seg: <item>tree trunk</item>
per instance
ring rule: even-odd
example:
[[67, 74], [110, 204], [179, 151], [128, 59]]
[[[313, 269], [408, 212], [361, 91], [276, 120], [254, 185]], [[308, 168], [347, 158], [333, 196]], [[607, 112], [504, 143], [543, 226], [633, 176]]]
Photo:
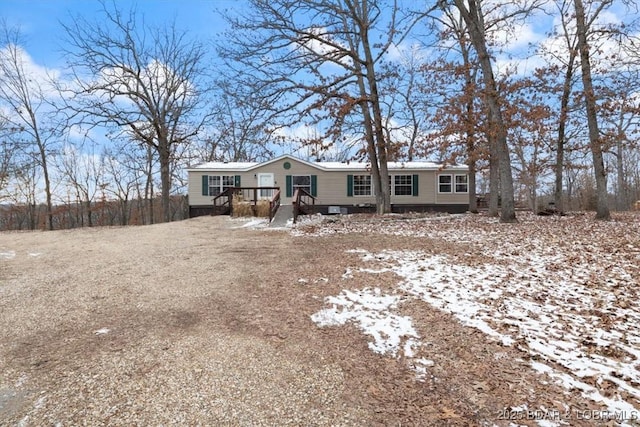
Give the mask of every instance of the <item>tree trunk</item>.
[[[382, 114], [378, 92], [375, 68], [375, 62], [368, 37], [368, 22], [364, 21], [360, 21], [361, 29], [362, 45], [365, 57], [366, 77], [369, 91], [360, 94], [367, 98], [371, 106], [373, 113], [373, 120], [372, 127], [377, 155], [378, 165], [379, 166], [380, 194], [376, 193], [376, 199], [378, 203], [377, 210], [379, 214], [391, 212], [388, 166], [388, 161], [387, 142], [385, 138]], [[364, 9], [363, 17], [367, 16], [368, 12]], [[366, 9], [366, 1], [363, 5]]]
[[166, 141], [159, 141], [158, 150], [160, 168], [161, 186], [161, 198], [163, 217], [164, 222], [171, 222], [170, 200], [171, 182], [170, 157], [170, 147], [169, 142], [165, 140]]
[[[365, 133], [365, 139], [367, 142], [367, 152], [371, 165], [372, 189], [375, 193], [376, 205], [376, 212], [379, 214], [385, 213], [383, 209], [384, 205], [383, 193], [381, 190], [381, 176], [375, 142], [375, 138], [372, 125], [369, 108], [367, 101], [365, 99], [359, 103], [363, 116], [363, 120]], [[358, 79], [361, 90], [363, 90], [364, 83], [360, 75]]]
[[489, 161], [490, 165], [489, 184], [488, 216], [495, 217], [499, 216], [500, 195], [499, 162], [497, 150], [497, 144], [492, 140], [496, 137], [490, 134], [488, 136], [490, 148], [490, 156]]
[[45, 185], [45, 192], [47, 212], [47, 222], [49, 230], [53, 230], [53, 211], [50, 180], [45, 144], [41, 138], [35, 114], [28, 105], [28, 112], [30, 117], [32, 129], [34, 131], [35, 141], [38, 147], [41, 167], [43, 172], [43, 176]]
[[54, 229], [53, 220], [53, 211], [51, 189], [50, 179], [49, 174], [48, 167], [46, 159], [46, 154], [44, 151], [44, 146], [41, 149], [41, 159], [43, 172], [43, 176], [45, 184], [45, 190], [47, 213], [47, 222], [49, 231]]
[[147, 164], [145, 190], [145, 200], [148, 200], [148, 207], [149, 219], [148, 224], [154, 224], [154, 215], [153, 200], [154, 196], [153, 173], [153, 154], [152, 150], [149, 145], [147, 148]]
[[91, 200], [87, 199], [85, 201], [87, 212], [87, 223], [88, 227], [93, 227], [92, 211]]
[[30, 229], [35, 231], [37, 223], [36, 212], [36, 203], [34, 202], [29, 204], [29, 215]]
[[587, 42], [587, 33], [585, 19], [585, 12], [582, 0], [574, 0], [576, 16], [576, 28], [578, 39], [578, 46], [581, 60], [582, 80], [583, 84], [588, 127], [589, 131], [589, 138], [596, 183], [596, 197], [597, 201], [596, 210], [596, 219], [605, 220], [610, 220], [610, 213], [608, 204], [607, 183], [607, 179], [599, 133], [597, 118], [597, 112], [595, 94], [593, 86], [590, 62], [589, 46]]
[[127, 205], [128, 207], [128, 198], [129, 197], [125, 198], [120, 201], [121, 209], [121, 225], [124, 226], [128, 225], [129, 219]]
[[472, 119], [473, 111], [473, 98], [471, 94], [471, 85], [473, 84], [467, 59], [465, 59], [465, 69], [466, 67], [465, 80], [466, 112], [467, 116], [464, 120], [466, 121], [466, 140], [467, 162], [469, 177], [469, 211], [473, 213], [478, 213], [476, 187], [476, 163], [477, 163], [474, 137], [475, 135], [475, 126]]
[[476, 164], [475, 160], [468, 160], [469, 174], [469, 212], [474, 213], [478, 213], [477, 199], [476, 188]]
[[484, 31], [482, 12], [474, 0], [468, 0], [469, 9], [467, 9], [464, 0], [455, 0], [456, 5], [469, 29], [470, 38], [478, 55], [478, 59], [483, 73], [483, 80], [486, 92], [485, 99], [489, 112], [491, 140], [494, 146], [492, 154], [497, 155], [500, 180], [501, 209], [500, 222], [516, 222], [513, 181], [509, 151], [507, 140], [507, 130], [503, 118], [497, 86], [493, 73], [490, 55], [488, 53]]
[[624, 161], [624, 150], [621, 136], [616, 140], [617, 150], [616, 162], [617, 178], [616, 209], [616, 210], [623, 211], [628, 209], [627, 198], [627, 188], [625, 180]]
[[571, 81], [573, 77], [573, 70], [575, 59], [575, 53], [571, 51], [563, 84], [563, 88], [561, 98], [559, 123], [558, 124], [558, 136], [556, 150], [555, 179], [554, 196], [555, 207], [560, 213], [564, 212], [563, 197], [562, 198], [565, 147], [566, 129], [566, 125], [568, 117], [568, 108], [571, 92]]
[[465, 80], [463, 92], [466, 105], [465, 104], [466, 117], [463, 118], [466, 130], [465, 133], [466, 140], [467, 162], [469, 177], [469, 211], [472, 213], [478, 213], [476, 186], [476, 165], [477, 163], [475, 141], [475, 120], [473, 119], [474, 103], [475, 76], [471, 71], [470, 49], [466, 42], [466, 32], [458, 36], [458, 41], [460, 46], [464, 67], [464, 76]]

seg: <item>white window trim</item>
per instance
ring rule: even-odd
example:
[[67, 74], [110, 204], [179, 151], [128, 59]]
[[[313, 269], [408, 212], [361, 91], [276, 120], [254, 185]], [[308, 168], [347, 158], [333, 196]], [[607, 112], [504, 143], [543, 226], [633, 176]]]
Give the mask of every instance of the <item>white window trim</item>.
[[[227, 188], [233, 187], [235, 184], [235, 175], [208, 175], [208, 185], [207, 189], [209, 197], [216, 197], [223, 192]], [[219, 193], [215, 195], [211, 194], [211, 188], [215, 186], [211, 184], [212, 180], [212, 178], [214, 178], [216, 177], [220, 178], [220, 183], [218, 187], [220, 191]], [[231, 177], [233, 183], [232, 185], [225, 188], [224, 183], [224, 179], [226, 176], [227, 178]]]
[[[414, 186], [413, 179], [413, 174], [393, 174], [395, 175], [390, 175], [390, 191], [392, 196], [395, 197], [402, 197], [413, 196], [413, 184]], [[409, 194], [401, 194], [399, 195], [395, 193], [396, 186], [395, 179], [396, 176], [407, 176], [411, 179], [410, 180], [409, 184], [404, 184], [399, 186], [404, 187], [408, 186], [410, 191]]]
[[[439, 174], [436, 182], [437, 190], [438, 194], [469, 194], [469, 181], [468, 174]], [[440, 191], [440, 177], [444, 177], [442, 176], [447, 176], [451, 177], [451, 183], [449, 184], [451, 187], [451, 191]], [[465, 175], [467, 180], [466, 183], [467, 187], [467, 191], [457, 191], [456, 186], [456, 177]]]
[[[373, 179], [371, 175], [363, 174], [357, 174], [359, 175], [354, 174], [353, 177], [352, 189], [353, 197], [370, 197], [374, 195], [373, 186]], [[356, 177], [361, 177], [363, 176], [368, 176], [369, 178], [369, 190], [370, 190], [369, 194], [360, 194], [356, 195], [356, 185], [355, 181]]]
[[[453, 179], [453, 189], [455, 194], [468, 194], [469, 192], [469, 179], [468, 174], [455, 174], [454, 178]], [[466, 182], [465, 182], [467, 190], [465, 191], [457, 191], [457, 185], [456, 178], [460, 176], [462, 176], [466, 177]]]
[[[436, 179], [437, 193], [440, 194], [454, 194], [454, 180], [455, 180], [452, 174], [440, 174], [439, 173], [437, 181]], [[440, 191], [441, 187], [440, 177], [448, 176], [451, 178], [451, 182], [447, 184], [451, 186], [451, 191]]]
[[[312, 183], [312, 179], [310, 174], [300, 174], [296, 175], [292, 175], [291, 181], [292, 193], [292, 194], [296, 194], [295, 193], [296, 188], [303, 188], [308, 187], [308, 193], [311, 194], [311, 190], [312, 186], [311, 181]], [[296, 186], [295, 182], [295, 177], [300, 177], [303, 176], [308, 177], [309, 184], [304, 186]]]

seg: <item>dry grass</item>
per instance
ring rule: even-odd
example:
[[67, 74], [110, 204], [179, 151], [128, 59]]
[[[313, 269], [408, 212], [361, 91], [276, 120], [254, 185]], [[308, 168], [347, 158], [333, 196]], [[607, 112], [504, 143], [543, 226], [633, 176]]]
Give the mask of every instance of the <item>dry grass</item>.
[[254, 204], [250, 201], [245, 201], [242, 195], [234, 195], [232, 203], [233, 203], [233, 217], [250, 217], [254, 216], [261, 217], [268, 217], [270, 208], [268, 200], [260, 200], [256, 203], [255, 208], [255, 216], [254, 213]]

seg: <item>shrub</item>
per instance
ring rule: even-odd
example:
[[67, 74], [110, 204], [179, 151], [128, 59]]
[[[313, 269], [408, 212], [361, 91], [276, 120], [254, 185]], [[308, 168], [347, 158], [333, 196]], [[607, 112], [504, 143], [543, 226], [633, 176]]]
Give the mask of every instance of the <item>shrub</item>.
[[[250, 201], [244, 201], [241, 195], [238, 194], [233, 196], [233, 217], [247, 217], [254, 216], [254, 212], [253, 205]], [[259, 200], [255, 207], [255, 216], [260, 217], [269, 217], [269, 200]]]

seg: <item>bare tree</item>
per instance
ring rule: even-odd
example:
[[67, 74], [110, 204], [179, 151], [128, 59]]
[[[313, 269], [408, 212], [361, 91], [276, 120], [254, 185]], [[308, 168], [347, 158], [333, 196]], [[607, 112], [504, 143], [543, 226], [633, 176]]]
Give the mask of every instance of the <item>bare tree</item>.
[[274, 124], [277, 118], [280, 126], [289, 126], [306, 120], [311, 124], [327, 124], [325, 136], [337, 143], [343, 138], [343, 125], [358, 123], [365, 140], [365, 153], [370, 163], [378, 213], [390, 211], [389, 185], [387, 164], [388, 154], [388, 142], [385, 136], [383, 111], [379, 86], [382, 77], [381, 65], [392, 45], [400, 43], [418, 19], [410, 14], [404, 14], [396, 1], [370, 0], [317, 0], [301, 1], [279, 0], [250, 0], [251, 12], [241, 17], [226, 16], [232, 28], [229, 36], [219, 48], [230, 69], [235, 71], [234, 78], [261, 96], [256, 101], [271, 114]]
[[259, 103], [251, 100], [257, 96], [246, 87], [242, 87], [227, 79], [221, 79], [216, 84], [217, 100], [213, 108], [212, 117], [212, 129], [206, 139], [207, 151], [203, 158], [209, 161], [250, 161], [265, 160], [272, 155], [272, 143], [277, 142], [277, 137], [270, 129], [269, 125], [265, 122], [266, 110], [260, 107]]
[[625, 158], [639, 147], [637, 136], [640, 131], [640, 108], [638, 104], [640, 99], [638, 95], [640, 71], [634, 66], [616, 72], [613, 77], [607, 80], [608, 86], [606, 93], [606, 98], [600, 105], [600, 112], [602, 120], [601, 136], [604, 149], [615, 157], [616, 185], [616, 210], [628, 210], [631, 203], [628, 176], [628, 163]]
[[523, 190], [529, 208], [534, 212], [539, 212], [538, 198], [541, 180], [549, 171], [550, 160], [549, 155], [552, 144], [550, 134], [555, 128], [555, 121], [551, 121], [551, 110], [547, 102], [549, 98], [545, 92], [547, 86], [543, 73], [536, 73], [535, 77], [526, 78], [518, 76], [511, 79], [505, 79], [502, 83], [503, 93], [508, 100], [509, 108], [505, 109], [505, 119], [508, 125], [510, 147], [514, 157], [513, 166], [516, 180]]
[[52, 197], [49, 162], [53, 153], [53, 149], [61, 133], [55, 118], [56, 111], [52, 107], [45, 88], [48, 75], [37, 75], [28, 67], [26, 53], [21, 47], [22, 43], [20, 30], [16, 28], [10, 28], [4, 21], [0, 25], [0, 83], [0, 102], [8, 112], [4, 118], [6, 125], [12, 133], [10, 137], [16, 142], [21, 152], [32, 158], [34, 163], [41, 169], [44, 182], [48, 222], [48, 228], [53, 230]]
[[[13, 190], [10, 195], [13, 204], [21, 207], [22, 214], [19, 219], [20, 224], [15, 228], [20, 229], [27, 227], [33, 231], [39, 225], [37, 206], [37, 184], [40, 178], [39, 173], [41, 170], [36, 163], [32, 161], [28, 161], [20, 164], [18, 169], [16, 169], [13, 184]], [[48, 210], [48, 213], [52, 211]]]
[[[564, 212], [565, 208], [563, 202], [563, 175], [565, 164], [565, 154], [567, 143], [567, 127], [569, 123], [570, 103], [574, 85], [574, 79], [578, 54], [577, 39], [572, 22], [571, 4], [570, 0], [556, 0], [554, 3], [558, 11], [559, 25], [560, 29], [556, 31], [562, 40], [565, 50], [559, 52], [542, 47], [541, 52], [552, 61], [558, 63], [562, 77], [560, 93], [560, 100], [555, 151], [556, 151], [555, 168], [554, 201], [556, 209], [560, 212]], [[553, 65], [549, 71], [550, 75], [556, 72]]]
[[11, 138], [11, 134], [7, 125], [7, 120], [0, 116], [0, 200], [7, 196], [4, 191], [9, 181], [13, 157], [16, 149], [14, 142]]
[[[590, 50], [588, 38], [589, 23], [593, 23], [593, 18], [588, 20], [582, 0], [574, 0], [576, 31], [578, 42], [577, 46], [580, 54], [580, 61], [585, 104], [589, 133], [590, 149], [592, 155], [596, 186], [596, 219], [610, 220], [610, 213], [608, 205], [607, 182], [606, 170], [604, 166], [602, 143], [600, 137], [598, 121], [596, 95], [594, 89], [590, 56]], [[592, 16], [596, 16], [613, 1], [610, 0], [600, 2]]]
[[[446, 88], [446, 92], [439, 95], [447, 100], [436, 116], [436, 122], [440, 123], [441, 134], [461, 144], [469, 171], [469, 212], [478, 212], [476, 186], [476, 176], [479, 160], [485, 156], [486, 147], [483, 147], [484, 140], [482, 133], [489, 137], [489, 129], [483, 125], [482, 115], [486, 112], [486, 108], [480, 108], [477, 101], [482, 98], [481, 87], [478, 76], [480, 72], [478, 63], [473, 51], [473, 46], [470, 42], [466, 22], [453, 8], [444, 8], [441, 16], [435, 17], [435, 21], [440, 25], [440, 48], [447, 54], [453, 50], [453, 58], [435, 61], [435, 66], [425, 65], [424, 69], [436, 79], [436, 85]], [[493, 166], [490, 182], [492, 195], [489, 206], [489, 216], [498, 216], [498, 183], [497, 168]], [[432, 83], [426, 90], [433, 91]], [[456, 84], [456, 88], [451, 88], [451, 82]]]
[[386, 95], [381, 99], [384, 110], [384, 129], [389, 151], [390, 160], [397, 161], [405, 160], [412, 161], [420, 155], [421, 148], [428, 133], [425, 128], [431, 114], [434, 114], [437, 103], [433, 100], [435, 94], [420, 89], [425, 88], [424, 55], [420, 46], [413, 44], [409, 49], [403, 50], [398, 49], [398, 57], [395, 61], [384, 64], [382, 71], [386, 78], [380, 81], [381, 92]]
[[120, 225], [126, 225], [129, 223], [131, 204], [131, 196], [134, 191], [137, 177], [126, 167], [120, 164], [120, 160], [115, 153], [106, 152], [104, 156], [105, 169], [108, 179], [109, 185], [105, 187], [105, 192], [109, 194], [118, 201]]
[[156, 28], [148, 27], [134, 9], [125, 14], [113, 3], [109, 5], [102, 3], [102, 20], [92, 23], [78, 16], [69, 24], [64, 25], [70, 46], [66, 54], [75, 77], [74, 85], [68, 88], [75, 96], [70, 108], [75, 111], [74, 119], [94, 125], [105, 125], [115, 128], [115, 136], [127, 136], [133, 141], [139, 141], [151, 147], [158, 157], [160, 168], [163, 214], [165, 222], [170, 220], [171, 164], [175, 145], [188, 143], [198, 132], [204, 123], [205, 117], [202, 112], [205, 49], [200, 43], [190, 40], [185, 32], [179, 30], [173, 25]]
[[[484, 97], [488, 110], [490, 153], [493, 162], [493, 167], [498, 167], [499, 172], [501, 203], [502, 203], [500, 221], [505, 222], [516, 222], [513, 181], [511, 163], [507, 141], [507, 125], [503, 116], [503, 103], [495, 77], [490, 53], [488, 47], [485, 19], [485, 15], [480, 3], [475, 0], [454, 0], [455, 5], [466, 25], [470, 40], [477, 54], [477, 58], [482, 72], [482, 78], [484, 86]], [[511, 18], [528, 13], [534, 5], [526, 5], [526, 7], [519, 7], [513, 10], [507, 10], [495, 21], [506, 22]]]
[[62, 148], [58, 161], [58, 166], [68, 184], [75, 194], [76, 202], [84, 209], [79, 209], [79, 214], [76, 222], [81, 226], [85, 225], [85, 216], [89, 227], [93, 227], [93, 204], [95, 203], [99, 188], [100, 183], [104, 182], [104, 169], [100, 157], [91, 152], [83, 153], [84, 146], [81, 144], [76, 145], [68, 144]]

